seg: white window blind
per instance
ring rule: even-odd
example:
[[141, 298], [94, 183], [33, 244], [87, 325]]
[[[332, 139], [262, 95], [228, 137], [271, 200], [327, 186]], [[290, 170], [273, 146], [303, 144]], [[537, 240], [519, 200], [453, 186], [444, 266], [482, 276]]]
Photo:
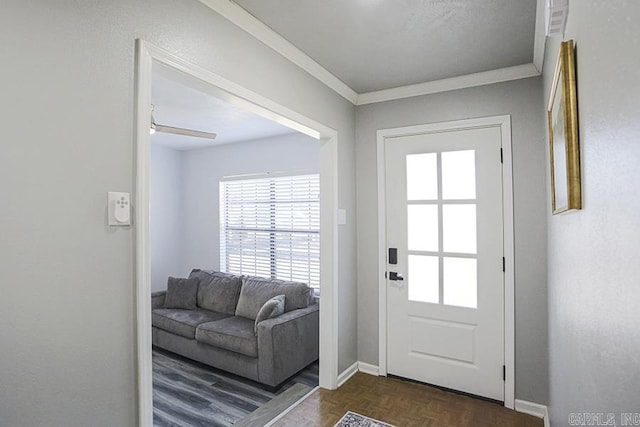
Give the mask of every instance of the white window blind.
[[224, 180], [220, 182], [220, 237], [221, 270], [230, 273], [252, 275], [304, 282], [317, 289], [320, 284], [320, 226], [319, 175], [315, 174], [283, 176], [261, 178]]

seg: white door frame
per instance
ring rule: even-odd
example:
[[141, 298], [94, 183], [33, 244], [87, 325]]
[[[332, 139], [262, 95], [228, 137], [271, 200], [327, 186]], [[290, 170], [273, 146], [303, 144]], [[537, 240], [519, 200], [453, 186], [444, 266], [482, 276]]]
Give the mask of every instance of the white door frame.
[[136, 42], [136, 83], [135, 130], [136, 152], [134, 201], [137, 207], [135, 211], [136, 307], [138, 406], [138, 419], [140, 427], [151, 427], [153, 423], [152, 372], [150, 233], [149, 229], [150, 207], [150, 154], [151, 140], [149, 131], [151, 112], [152, 71], [154, 63], [163, 65], [190, 75], [208, 84], [225, 100], [230, 100], [252, 112], [297, 130], [320, 140], [321, 262], [322, 303], [320, 307], [320, 359], [319, 386], [328, 389], [336, 389], [338, 373], [338, 319], [337, 315], [338, 265], [338, 171], [338, 132], [218, 75], [169, 53], [139, 38]]
[[513, 193], [511, 127], [510, 115], [497, 116], [471, 119], [377, 130], [377, 178], [378, 200], [378, 261], [379, 295], [379, 375], [387, 376], [387, 282], [385, 278], [386, 262], [386, 205], [385, 182], [385, 152], [384, 145], [387, 138], [420, 134], [488, 127], [499, 127], [501, 131], [503, 156], [502, 179], [503, 221], [504, 221], [503, 246], [505, 259], [504, 288], [504, 358], [506, 378], [504, 389], [504, 407], [514, 409], [515, 345], [514, 240]]

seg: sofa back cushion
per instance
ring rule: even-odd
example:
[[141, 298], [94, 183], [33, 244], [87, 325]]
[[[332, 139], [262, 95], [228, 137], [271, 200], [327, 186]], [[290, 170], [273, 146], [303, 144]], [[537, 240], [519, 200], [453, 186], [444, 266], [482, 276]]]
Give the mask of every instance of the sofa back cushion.
[[164, 308], [196, 309], [196, 298], [198, 289], [199, 281], [198, 277], [190, 277], [189, 279], [168, 277], [167, 290], [165, 297], [164, 304]]
[[201, 308], [212, 311], [234, 315], [242, 283], [240, 276], [209, 270], [204, 270], [194, 269], [189, 276], [191, 278], [197, 277], [200, 281], [197, 294], [197, 305]]
[[280, 295], [285, 295], [285, 306], [284, 311], [288, 312], [295, 309], [306, 308], [309, 303], [309, 296], [311, 289], [307, 284], [299, 282], [294, 282], [256, 277], [244, 276], [242, 280], [242, 286], [235, 314], [237, 316], [255, 320], [258, 313], [265, 302], [274, 297]]

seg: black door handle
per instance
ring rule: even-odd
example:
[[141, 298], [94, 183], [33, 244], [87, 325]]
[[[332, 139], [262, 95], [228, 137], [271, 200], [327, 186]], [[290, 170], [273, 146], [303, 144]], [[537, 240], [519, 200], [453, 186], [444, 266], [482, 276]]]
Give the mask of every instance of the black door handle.
[[389, 280], [396, 281], [403, 281], [404, 279], [404, 277], [396, 272], [389, 272]]

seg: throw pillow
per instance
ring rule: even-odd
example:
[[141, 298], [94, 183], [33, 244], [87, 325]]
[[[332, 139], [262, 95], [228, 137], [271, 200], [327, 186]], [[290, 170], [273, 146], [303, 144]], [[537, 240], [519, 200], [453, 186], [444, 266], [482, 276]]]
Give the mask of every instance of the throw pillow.
[[268, 319], [276, 317], [284, 313], [285, 301], [285, 295], [279, 295], [272, 298], [265, 302], [259, 311], [256, 317], [254, 325], [254, 333], [257, 334], [257, 329], [258, 323]]
[[169, 277], [168, 280], [164, 306], [166, 308], [193, 309], [197, 309], [197, 295], [199, 280], [199, 278], [189, 278], [191, 279]]

